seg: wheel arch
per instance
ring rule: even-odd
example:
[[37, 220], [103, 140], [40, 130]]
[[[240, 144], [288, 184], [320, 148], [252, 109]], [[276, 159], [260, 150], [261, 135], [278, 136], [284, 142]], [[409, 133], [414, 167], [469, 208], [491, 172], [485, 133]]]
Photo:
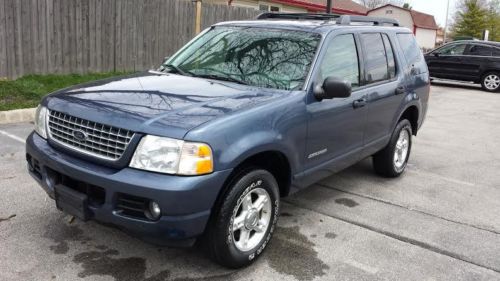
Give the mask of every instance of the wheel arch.
[[412, 134], [416, 136], [417, 135], [419, 120], [420, 115], [420, 111], [417, 105], [412, 104], [408, 106], [404, 109], [400, 115], [396, 124], [400, 121], [404, 119], [407, 119], [410, 123], [412, 127]]

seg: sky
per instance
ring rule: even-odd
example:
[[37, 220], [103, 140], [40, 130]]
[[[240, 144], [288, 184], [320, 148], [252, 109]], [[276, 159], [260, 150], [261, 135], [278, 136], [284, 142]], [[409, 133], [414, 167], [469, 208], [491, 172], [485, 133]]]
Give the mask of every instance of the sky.
[[[407, 0], [403, 2], [409, 2], [413, 9], [419, 11], [429, 14], [434, 16], [438, 25], [444, 27], [446, 19], [446, 9], [448, 0]], [[450, 4], [449, 5], [449, 14], [448, 23], [449, 23], [454, 14], [456, 2], [458, 0], [449, 0]]]

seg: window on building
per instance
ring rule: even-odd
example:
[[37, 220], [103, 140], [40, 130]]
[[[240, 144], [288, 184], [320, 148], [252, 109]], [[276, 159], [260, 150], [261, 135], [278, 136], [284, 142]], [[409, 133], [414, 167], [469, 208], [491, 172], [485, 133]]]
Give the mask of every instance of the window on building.
[[384, 13], [389, 14], [393, 14], [393, 11], [391, 10], [386, 10], [386, 12]]
[[266, 4], [259, 4], [259, 10], [265, 12], [280, 12], [280, 10], [281, 10], [279, 6], [275, 6]]

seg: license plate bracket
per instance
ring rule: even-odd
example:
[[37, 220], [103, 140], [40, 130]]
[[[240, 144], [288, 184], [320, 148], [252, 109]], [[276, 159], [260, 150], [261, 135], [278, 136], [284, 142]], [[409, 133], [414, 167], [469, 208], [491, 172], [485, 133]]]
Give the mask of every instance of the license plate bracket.
[[88, 220], [90, 216], [88, 205], [88, 196], [85, 194], [74, 190], [66, 186], [59, 184], [54, 187], [55, 192], [55, 196], [56, 206], [58, 209], [76, 217], [84, 221]]

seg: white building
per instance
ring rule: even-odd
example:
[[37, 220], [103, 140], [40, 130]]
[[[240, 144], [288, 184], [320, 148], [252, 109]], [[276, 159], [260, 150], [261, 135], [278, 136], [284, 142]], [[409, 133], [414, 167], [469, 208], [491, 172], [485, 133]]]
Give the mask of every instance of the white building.
[[400, 25], [404, 26], [412, 30], [416, 37], [416, 39], [421, 48], [431, 49], [435, 47], [438, 27], [435, 21], [434, 16], [416, 11], [407, 9], [393, 5], [389, 4], [368, 11], [369, 16], [383, 17], [395, 19], [399, 21]]

